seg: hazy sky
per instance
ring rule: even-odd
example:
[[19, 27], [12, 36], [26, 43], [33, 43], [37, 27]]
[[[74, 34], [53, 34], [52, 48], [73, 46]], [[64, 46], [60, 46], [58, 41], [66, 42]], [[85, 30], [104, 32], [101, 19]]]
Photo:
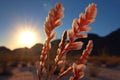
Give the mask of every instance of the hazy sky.
[[57, 34], [56, 38], [60, 38], [63, 31], [71, 28], [71, 25], [74, 18], [78, 18], [80, 13], [85, 11], [86, 6], [88, 6], [88, 4], [92, 3], [92, 2], [96, 4], [98, 9], [98, 13], [95, 22], [90, 25], [92, 28], [93, 29], [89, 32], [91, 33], [95, 33], [101, 36], [105, 36], [110, 33], [110, 32], [118, 29], [119, 27], [120, 29], [120, 0], [0, 0], [0, 46], [5, 46], [11, 49], [17, 48], [22, 46], [17, 43], [18, 37], [18, 33], [20, 33], [20, 29], [24, 28], [26, 24], [28, 26], [36, 32], [37, 36], [36, 43], [43, 43], [45, 38], [44, 32], [43, 29], [43, 25], [46, 17], [50, 8], [54, 7], [57, 2], [62, 2], [65, 9], [65, 14], [63, 19], [63, 25], [55, 30], [57, 33]]

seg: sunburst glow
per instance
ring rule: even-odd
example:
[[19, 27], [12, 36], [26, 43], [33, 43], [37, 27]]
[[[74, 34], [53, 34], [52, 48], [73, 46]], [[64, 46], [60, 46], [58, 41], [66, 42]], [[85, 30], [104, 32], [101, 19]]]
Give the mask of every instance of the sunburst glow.
[[26, 24], [19, 23], [17, 26], [17, 30], [16, 33], [17, 31], [16, 37], [18, 41], [19, 42], [17, 42], [20, 47], [26, 47], [30, 48], [31, 47], [37, 43], [41, 42], [41, 36], [43, 35], [40, 35], [40, 32], [37, 26], [38, 25], [34, 25], [30, 23], [26, 23]]
[[35, 34], [33, 32], [29, 31], [24, 31], [24, 33], [23, 31], [19, 37], [20, 38], [19, 41], [20, 39], [20, 44], [24, 45], [29, 47], [30, 46], [34, 44], [36, 39]]

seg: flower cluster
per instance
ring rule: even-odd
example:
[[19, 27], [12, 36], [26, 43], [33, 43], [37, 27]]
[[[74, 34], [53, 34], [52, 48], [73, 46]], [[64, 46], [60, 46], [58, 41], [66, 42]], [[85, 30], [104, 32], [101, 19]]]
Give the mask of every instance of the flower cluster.
[[56, 27], [61, 25], [62, 23], [61, 19], [62, 19], [64, 15], [63, 12], [64, 14], [64, 9], [61, 3], [57, 3], [59, 4], [56, 4], [55, 8], [51, 9], [49, 13], [48, 12], [48, 17], [47, 17], [45, 22], [44, 25], [44, 29], [47, 36], [47, 38], [43, 47], [42, 50], [40, 57], [40, 68], [39, 72], [41, 72], [37, 75], [39, 76], [39, 80], [41, 80], [42, 75], [43, 75], [45, 64], [45, 62], [48, 56], [49, 50], [50, 52], [51, 45], [50, 41], [55, 37], [56, 33], [52, 31], [56, 28]]
[[73, 63], [73, 66], [71, 66], [57, 77], [57, 80], [61, 77], [71, 72], [75, 73], [74, 74], [74, 76], [69, 79], [72, 80], [76, 80], [83, 77], [84, 73], [83, 72], [85, 68], [85, 64], [88, 57], [91, 51], [93, 46], [93, 43], [90, 39], [86, 48], [83, 52], [81, 57], [80, 58], [77, 63]]
[[[93, 3], [89, 5], [88, 6], [85, 11], [85, 13], [81, 13], [78, 19], [74, 19], [72, 25], [72, 29], [68, 30], [69, 31], [64, 31], [63, 35], [62, 36], [60, 44], [59, 42], [59, 47], [57, 51], [57, 54], [55, 58], [55, 62], [54, 66], [53, 66], [51, 71], [47, 74], [47, 76], [46, 80], [51, 80], [53, 75], [53, 74], [59, 65], [60, 64], [64, 65], [66, 61], [66, 55], [69, 51], [74, 50], [80, 50], [82, 48], [83, 42], [79, 41], [79, 42], [74, 41], [78, 38], [87, 38], [87, 34], [83, 34], [83, 32], [87, 32], [92, 28], [88, 25], [93, 22], [94, 22], [96, 16], [97, 10], [96, 5]], [[44, 25], [44, 29], [47, 36], [47, 38], [43, 47], [40, 57], [40, 70], [38, 76], [39, 74], [39, 80], [42, 80], [43, 75], [43, 71], [45, 67], [45, 62], [49, 53], [49, 51], [51, 47], [50, 41], [53, 39], [56, 33], [52, 31], [56, 28], [56, 27], [61, 25], [62, 23], [61, 19], [63, 18], [64, 14], [64, 9], [61, 3], [57, 3], [55, 7], [56, 8], [51, 9], [51, 10], [48, 15], [48, 16]], [[86, 47], [86, 48], [83, 52], [81, 57], [80, 58], [77, 62], [78, 63], [73, 63], [73, 65], [69, 67], [65, 71], [64, 68], [66, 66], [63, 66], [56, 80], [58, 80], [63, 76], [69, 73], [69, 72], [73, 72], [73, 76], [68, 80], [77, 80], [83, 77], [84, 73], [85, 65], [87, 58], [89, 55], [91, 51], [93, 46], [93, 43], [90, 39]]]

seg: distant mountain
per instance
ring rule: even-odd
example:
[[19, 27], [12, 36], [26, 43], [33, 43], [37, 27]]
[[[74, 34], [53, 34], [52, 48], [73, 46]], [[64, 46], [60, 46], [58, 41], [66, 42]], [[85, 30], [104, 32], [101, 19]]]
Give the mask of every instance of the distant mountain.
[[29, 53], [36, 54], [40, 54], [42, 50], [43, 44], [38, 43], [34, 45], [34, 46], [30, 48]]
[[[78, 39], [75, 41], [80, 41], [84, 42], [83, 48], [81, 50], [75, 51], [70, 51], [69, 54], [73, 54], [74, 55], [75, 53], [79, 53], [81, 54], [84, 49], [85, 49], [86, 45], [88, 42], [88, 40], [93, 40], [93, 45], [94, 43], [93, 49], [91, 55], [97, 55], [95, 56], [105, 54], [112, 56], [120, 56], [120, 29], [119, 29], [115, 31], [110, 33], [110, 34], [104, 37], [100, 37], [99, 35], [93, 34], [88, 34], [88, 38], [84, 39]], [[29, 48], [20, 48], [14, 49], [12, 52], [11, 50], [7, 48], [2, 46], [1, 48], [0, 46], [0, 54], [3, 53], [17, 53], [32, 54], [40, 54], [43, 46], [43, 44], [37, 43], [39, 44], [35, 44], [33, 47]], [[58, 46], [60, 42], [60, 39], [56, 40], [55, 40], [51, 42], [51, 46], [52, 46], [50, 51], [50, 55], [54, 55], [53, 56], [56, 54]]]
[[0, 49], [0, 54], [3, 53], [11, 53], [11, 50], [3, 46], [1, 46]]
[[13, 50], [12, 53], [18, 53], [16, 54], [25, 53], [29, 53], [29, 49], [26, 47], [24, 48], [18, 48]]
[[30, 54], [36, 54], [34, 55], [39, 54], [40, 54], [40, 53], [42, 49], [43, 45], [39, 43], [35, 44], [33, 47], [29, 48], [25, 47], [26, 48], [18, 48], [13, 50], [12, 53], [17, 53]]
[[19, 54], [36, 54], [34, 55], [39, 54], [40, 54], [40, 53], [42, 49], [42, 47], [43, 45], [39, 43], [40, 44], [36, 44], [32, 47], [30, 48], [24, 47], [26, 48], [17, 48], [13, 50], [11, 50], [5, 47], [0, 47], [0, 54], [8, 53]]
[[111, 33], [104, 38], [105, 44], [104, 44], [107, 48], [108, 49], [108, 53], [111, 55], [116, 55], [120, 56], [120, 29], [117, 30]]

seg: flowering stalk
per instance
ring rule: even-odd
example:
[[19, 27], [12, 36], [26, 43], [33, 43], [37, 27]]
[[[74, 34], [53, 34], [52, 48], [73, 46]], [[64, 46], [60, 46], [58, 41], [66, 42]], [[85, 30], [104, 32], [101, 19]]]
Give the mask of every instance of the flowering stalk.
[[[70, 66], [67, 70], [60, 74], [57, 78], [56, 80], [59, 80], [59, 78], [71, 72], [76, 73], [74, 74], [74, 77], [71, 78], [70, 80], [77, 80], [76, 78], [82, 78], [83, 77], [83, 71], [85, 71], [82, 69], [85, 65], [84, 65], [86, 63], [86, 61], [92, 49], [93, 46], [93, 42], [91, 40], [88, 42], [88, 44], [85, 50], [83, 51], [82, 55], [78, 61], [78, 62], [73, 64], [73, 66]], [[81, 66], [81, 68], [78, 67]], [[76, 67], [76, 66], [78, 66]], [[76, 70], [77, 69], [77, 70]], [[75, 72], [76, 71], [76, 72]]]
[[84, 75], [84, 71], [86, 67], [84, 64], [78, 64], [74, 63], [72, 67], [73, 67], [73, 71], [71, 72], [73, 72], [73, 76], [71, 76], [69, 80], [77, 80], [81, 79]]
[[[48, 73], [46, 80], [51, 80], [53, 75], [59, 64], [64, 64], [66, 60], [66, 54], [71, 50], [80, 50], [82, 48], [83, 42], [79, 41], [80, 42], [75, 42], [76, 38], [86, 38], [87, 36], [87, 34], [81, 34], [81, 32], [88, 32], [91, 28], [89, 26], [90, 23], [94, 22], [96, 16], [97, 10], [96, 5], [92, 3], [86, 9], [84, 14], [80, 14], [79, 19], [74, 19], [72, 25], [72, 29], [69, 30], [64, 32], [62, 36], [61, 43], [60, 41], [59, 47], [57, 51], [57, 54], [55, 58], [55, 62], [54, 66], [53, 66], [51, 71], [49, 72]], [[48, 54], [51, 48], [51, 46], [50, 41], [55, 37], [56, 33], [52, 31], [56, 28], [56, 27], [62, 24], [61, 18], [62, 20], [63, 16], [64, 9], [61, 3], [57, 3], [55, 8], [51, 9], [51, 10], [48, 15], [48, 16], [44, 25], [44, 28], [47, 38], [43, 47], [40, 58], [40, 69], [38, 73], [39, 77], [39, 80], [42, 80], [43, 75], [45, 66], [45, 62], [49, 54]], [[75, 74], [69, 79], [72, 80], [77, 80], [83, 77], [84, 72], [83, 72], [85, 68], [85, 62], [90, 53], [92, 49], [93, 44], [91, 40], [90, 39], [86, 48], [83, 52], [81, 57], [80, 58], [77, 63], [75, 63], [66, 70], [64, 72], [64, 66], [63, 66], [59, 75], [56, 79], [57, 80], [61, 79], [59, 78], [70, 72], [72, 72]], [[66, 44], [67, 37], [69, 42], [67, 43]]]
[[58, 57], [59, 60], [61, 57], [61, 56], [65, 55], [68, 51], [73, 50], [80, 50], [82, 48], [83, 42], [79, 41], [80, 42], [75, 42], [75, 39], [78, 38], [86, 38], [87, 36], [87, 34], [81, 34], [81, 32], [87, 32], [91, 29], [90, 28], [88, 25], [94, 21], [96, 16], [97, 8], [96, 10], [96, 5], [92, 3], [92, 4], [87, 7], [85, 11], [85, 14], [82, 13], [82, 15], [81, 13], [79, 19], [77, 19], [73, 20], [72, 27], [72, 29], [68, 30], [68, 34], [67, 32], [69, 43], [66, 44], [63, 50], [58, 56], [60, 56], [60, 58]]
[[57, 54], [55, 58], [55, 63], [59, 62], [57, 61], [61, 59], [58, 58], [60, 58], [60, 54], [61, 55], [63, 50], [64, 50], [66, 43], [67, 35], [67, 31], [64, 31], [63, 35], [62, 36], [61, 42], [59, 43], [59, 47], [57, 51]]
[[54, 32], [52, 32], [56, 27], [61, 25], [62, 23], [61, 19], [62, 19], [64, 15], [63, 12], [64, 14], [64, 9], [61, 3], [57, 3], [55, 7], [56, 8], [51, 9], [49, 13], [47, 18], [46, 19], [44, 26], [44, 29], [47, 36], [47, 38], [43, 47], [42, 50], [40, 57], [40, 70], [38, 76], [39, 76], [39, 80], [41, 80], [43, 75], [43, 73], [45, 62], [48, 56], [48, 52], [50, 51], [51, 46], [50, 41], [55, 37], [56, 33]]
[[[86, 8], [85, 13], [84, 15], [83, 13], [81, 14], [80, 15], [79, 19], [74, 19], [72, 25], [72, 29], [70, 30], [68, 30], [68, 35], [69, 43], [66, 45], [64, 50], [62, 51], [65, 52], [66, 52], [70, 50], [78, 50], [82, 47], [83, 43], [81, 42], [74, 42], [76, 38], [86, 38], [87, 36], [87, 34], [81, 34], [81, 32], [86, 32], [90, 30], [91, 29], [88, 25], [94, 21], [96, 16], [97, 10], [96, 5], [92, 3], [93, 4], [91, 4]], [[84, 64], [83, 61], [85, 61], [87, 56], [88, 56], [87, 52], [88, 53], [90, 52], [92, 48], [92, 43], [93, 45], [92, 41], [89, 41], [88, 44], [87, 49], [86, 47], [86, 51], [85, 49], [80, 59], [77, 64], [78, 65], [82, 63], [83, 64]], [[56, 80], [59, 80], [59, 78], [68, 73], [73, 71], [73, 69], [75, 69], [74, 71], [77, 71], [76, 70], [77, 66], [76, 68], [74, 64], [74, 68], [73, 67], [73, 66], [68, 68], [68, 69], [59, 75]], [[73, 78], [75, 77], [71, 78], [71, 80], [75, 80], [76, 78], [77, 77]], [[75, 74], [76, 72], [74, 72], [74, 74], [75, 75], [77, 74]], [[78, 68], [77, 70], [79, 70]]]
[[46, 80], [51, 80], [52, 77], [54, 73], [57, 68], [60, 61], [63, 61], [60, 59], [58, 59], [60, 54], [61, 54], [61, 53], [65, 46], [67, 36], [67, 32], [65, 31], [64, 30], [61, 41], [59, 45], [59, 47], [57, 51], [57, 54], [55, 59], [55, 63], [52, 69], [48, 75], [48, 76]]

